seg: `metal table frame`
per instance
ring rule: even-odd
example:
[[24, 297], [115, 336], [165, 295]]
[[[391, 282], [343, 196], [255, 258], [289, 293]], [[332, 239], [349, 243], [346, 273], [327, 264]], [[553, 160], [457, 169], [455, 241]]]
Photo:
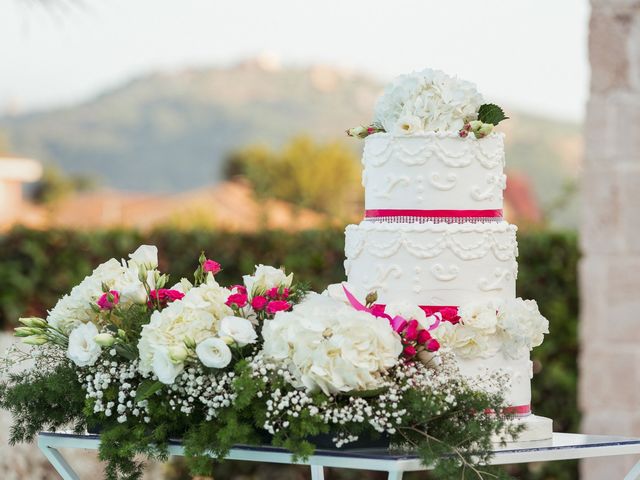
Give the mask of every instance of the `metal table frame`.
[[[401, 480], [404, 472], [425, 471], [431, 469], [421, 464], [419, 459], [410, 453], [394, 453], [381, 450], [319, 451], [305, 461], [293, 462], [291, 453], [279, 448], [264, 446], [237, 446], [231, 450], [225, 459], [257, 462], [287, 464], [298, 464], [311, 466], [311, 480], [324, 480], [324, 467], [381, 471], [388, 472], [388, 480]], [[504, 447], [497, 447], [491, 461], [491, 465], [499, 465], [579, 459], [625, 455], [640, 455], [640, 438], [630, 438], [610, 436], [554, 433], [552, 439], [544, 441], [512, 443]], [[64, 480], [81, 480], [57, 449], [77, 449], [98, 450], [101, 438], [97, 435], [80, 435], [65, 433], [41, 432], [38, 437], [38, 446]], [[180, 442], [172, 442], [168, 448], [171, 456], [184, 456], [184, 450]], [[625, 477], [624, 480], [640, 480], [640, 460]]]

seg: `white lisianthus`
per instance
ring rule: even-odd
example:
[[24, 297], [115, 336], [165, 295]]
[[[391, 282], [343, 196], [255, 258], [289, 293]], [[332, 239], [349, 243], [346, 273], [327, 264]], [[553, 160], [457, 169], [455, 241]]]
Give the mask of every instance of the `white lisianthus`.
[[411, 134], [423, 131], [423, 125], [422, 121], [418, 116], [412, 115], [407, 115], [400, 117], [397, 121], [394, 132], [398, 134]]
[[144, 268], [144, 270], [152, 270], [158, 268], [158, 250], [156, 246], [148, 245], [141, 245], [138, 249], [129, 255], [130, 260], [128, 261], [129, 267], [135, 267], [138, 269]]
[[196, 348], [196, 353], [201, 362], [207, 367], [220, 369], [226, 367], [231, 362], [232, 356], [230, 348], [227, 345], [221, 338], [210, 337], [199, 343]]
[[256, 293], [260, 294], [274, 287], [283, 287], [287, 288], [291, 286], [293, 278], [293, 274], [286, 275], [282, 269], [278, 269], [271, 266], [257, 265], [254, 275], [247, 275], [243, 276], [244, 284], [251, 296]]
[[95, 324], [88, 322], [79, 325], [72, 330], [68, 339], [68, 343], [67, 356], [79, 367], [91, 366], [97, 361], [102, 351], [100, 345], [96, 343], [95, 339], [99, 332]]
[[[407, 119], [419, 118], [420, 122], [420, 130], [429, 131], [447, 131], [458, 132], [466, 122], [476, 119], [479, 107], [484, 103], [483, 97], [478, 93], [474, 84], [448, 75], [438, 70], [426, 69], [421, 71], [399, 76], [390, 83], [375, 105], [374, 123], [382, 125], [387, 132], [407, 131], [403, 126], [408, 126]], [[417, 127], [418, 123], [411, 120], [410, 124]]]
[[173, 384], [178, 375], [184, 370], [184, 364], [181, 362], [175, 362], [166, 348], [160, 348], [154, 352], [152, 364], [152, 370], [160, 382], [168, 385]]
[[274, 319], [266, 321], [263, 328], [264, 345], [263, 355], [282, 364], [292, 374], [294, 387], [312, 391], [321, 390], [328, 395], [347, 392], [354, 390], [360, 391], [378, 388], [384, 384], [384, 375], [387, 370], [395, 366], [402, 351], [402, 346], [399, 336], [394, 332], [386, 319], [375, 317], [366, 312], [358, 311], [342, 302], [323, 295], [310, 294], [303, 302], [295, 306], [291, 312], [278, 312]]
[[544, 334], [549, 333], [549, 323], [547, 319], [540, 314], [537, 304], [534, 300], [525, 300], [519, 298], [512, 300], [503, 302], [499, 307], [498, 314], [498, 326], [503, 346], [504, 353], [510, 357], [516, 359], [526, 355], [529, 351], [543, 342]]
[[185, 294], [190, 290], [193, 288], [193, 284], [187, 279], [185, 278], [181, 278], [180, 281], [171, 287], [172, 290], [175, 290]]
[[241, 317], [229, 316], [222, 319], [220, 323], [219, 334], [222, 337], [229, 337], [241, 347], [256, 342], [258, 337], [251, 321]]

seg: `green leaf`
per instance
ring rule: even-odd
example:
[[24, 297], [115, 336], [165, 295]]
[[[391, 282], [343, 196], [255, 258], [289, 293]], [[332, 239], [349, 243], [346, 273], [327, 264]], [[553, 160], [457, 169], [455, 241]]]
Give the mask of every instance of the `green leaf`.
[[135, 401], [138, 402], [142, 401], [148, 398], [155, 393], [163, 388], [164, 384], [159, 381], [145, 380], [139, 386], [136, 391]]
[[114, 346], [114, 347], [117, 353], [118, 354], [128, 360], [133, 361], [136, 359], [136, 354], [122, 344], [118, 343], [117, 342]]
[[500, 122], [509, 118], [505, 114], [502, 108], [497, 105], [493, 104], [484, 104], [479, 107], [478, 113], [478, 120], [484, 123], [494, 124], [494, 126], [499, 124]]
[[354, 397], [365, 398], [369, 398], [378, 396], [384, 393], [388, 390], [388, 387], [381, 387], [376, 389], [357, 391], [359, 390], [353, 390], [346, 393], [346, 395]]

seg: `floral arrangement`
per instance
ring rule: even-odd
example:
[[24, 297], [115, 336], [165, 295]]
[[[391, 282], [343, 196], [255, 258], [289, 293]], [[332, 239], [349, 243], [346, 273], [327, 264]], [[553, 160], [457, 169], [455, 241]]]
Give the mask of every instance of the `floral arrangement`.
[[[291, 450], [298, 458], [312, 454], [315, 448], [342, 448], [359, 442], [380, 441], [414, 449], [425, 464], [435, 464], [440, 478], [460, 478], [460, 468], [474, 478], [505, 478], [501, 471], [485, 467], [493, 436], [517, 434], [518, 429], [508, 422], [503, 398], [465, 380], [439, 345], [448, 341], [444, 318], [452, 311], [429, 314], [406, 303], [377, 308], [375, 293], [358, 299], [346, 285], [333, 285], [321, 294], [314, 293], [281, 269], [260, 265], [239, 284], [226, 287], [215, 281], [222, 266], [201, 253], [192, 281], [183, 279], [169, 287], [169, 276], [158, 270], [157, 248], [143, 245], [125, 260], [109, 259], [56, 304], [46, 319], [24, 317], [15, 332], [32, 350], [10, 349], [4, 368], [7, 379], [0, 384], [0, 406], [14, 413], [11, 443], [31, 441], [40, 430], [101, 431], [100, 458], [107, 462], [107, 479], [139, 479], [144, 467], [135, 456], [166, 460], [169, 439], [181, 437], [193, 474], [210, 474], [212, 455], [220, 459], [236, 444], [270, 444]], [[515, 349], [528, 347], [527, 327], [521, 334], [497, 313], [495, 323], [513, 336]], [[478, 329], [487, 328], [486, 312], [470, 313], [460, 311], [460, 325]], [[531, 304], [517, 305], [499, 311], [518, 314], [517, 325], [531, 317]], [[498, 388], [505, 380], [497, 377], [490, 379]], [[32, 366], [18, 369], [24, 360]]]
[[545, 334], [549, 333], [549, 321], [539, 313], [537, 303], [533, 300], [518, 299], [464, 305], [457, 310], [456, 315], [457, 319], [453, 321], [441, 322], [432, 334], [439, 342], [454, 353], [457, 357], [466, 359], [473, 358], [485, 358], [493, 356], [501, 352], [508, 358], [517, 359], [527, 355], [533, 348], [542, 344]]
[[426, 69], [399, 76], [388, 85], [376, 103], [373, 123], [368, 126], [357, 126], [346, 131], [349, 136], [363, 138], [374, 133], [385, 132], [401, 135], [429, 132], [457, 132], [460, 137], [466, 137], [472, 132], [476, 138], [483, 138], [491, 133], [495, 125], [508, 118], [499, 106], [485, 103], [473, 83], [450, 76], [439, 70]]

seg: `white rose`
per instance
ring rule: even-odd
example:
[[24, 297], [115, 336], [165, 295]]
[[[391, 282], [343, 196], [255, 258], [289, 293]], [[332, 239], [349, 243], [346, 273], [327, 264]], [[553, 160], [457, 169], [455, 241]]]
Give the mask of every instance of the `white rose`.
[[210, 337], [199, 343], [196, 348], [196, 353], [201, 362], [206, 366], [212, 368], [224, 368], [231, 362], [232, 356], [231, 351], [225, 342], [221, 338]]
[[70, 334], [68, 340], [68, 346], [67, 355], [77, 366], [82, 367], [94, 365], [101, 353], [101, 347], [95, 341], [96, 336], [98, 336], [99, 332], [95, 324], [88, 322], [75, 327]]
[[494, 334], [496, 331], [498, 321], [497, 306], [492, 302], [487, 303], [477, 303], [466, 305], [460, 307], [458, 313], [461, 323], [466, 326], [480, 331], [484, 334]]
[[271, 266], [257, 265], [254, 275], [247, 275], [243, 276], [244, 284], [248, 292], [252, 295], [255, 293], [262, 293], [274, 287], [290, 287], [293, 279], [293, 274], [286, 275], [284, 271]]
[[152, 270], [158, 268], [158, 250], [156, 246], [148, 245], [141, 245], [137, 250], [129, 255], [130, 260], [128, 261], [129, 266], [134, 266], [139, 269], [143, 268], [146, 270]]
[[156, 350], [153, 357], [152, 368], [153, 373], [157, 376], [159, 381], [168, 385], [173, 384], [178, 375], [184, 370], [184, 364], [181, 362], [175, 362], [172, 360], [168, 350], [163, 348]]
[[496, 354], [500, 347], [500, 343], [498, 339], [495, 335], [488, 335], [479, 330], [460, 324], [455, 325], [450, 322], [444, 321], [435, 329], [431, 333], [434, 338], [440, 343], [443, 350], [451, 351], [456, 355], [465, 359], [482, 357], [487, 358]]
[[222, 319], [220, 324], [219, 333], [220, 337], [229, 337], [241, 347], [256, 342], [258, 337], [251, 322], [245, 318], [233, 316], [229, 316]]

